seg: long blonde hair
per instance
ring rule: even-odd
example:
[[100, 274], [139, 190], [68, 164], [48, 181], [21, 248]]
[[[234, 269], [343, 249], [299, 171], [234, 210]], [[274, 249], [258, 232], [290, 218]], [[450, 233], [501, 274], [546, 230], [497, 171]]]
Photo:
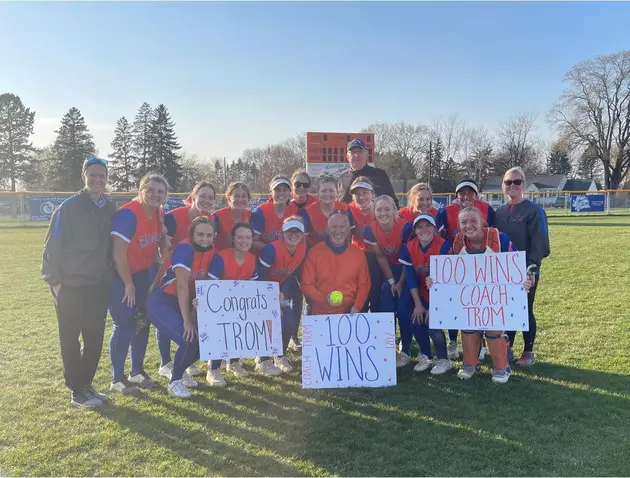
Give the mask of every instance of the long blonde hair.
[[427, 183], [417, 183], [408, 191], [407, 200], [407, 205], [411, 207], [415, 211], [415, 205], [417, 202], [417, 198], [421, 191], [425, 190], [429, 192], [432, 200], [433, 198], [433, 192], [431, 186]]

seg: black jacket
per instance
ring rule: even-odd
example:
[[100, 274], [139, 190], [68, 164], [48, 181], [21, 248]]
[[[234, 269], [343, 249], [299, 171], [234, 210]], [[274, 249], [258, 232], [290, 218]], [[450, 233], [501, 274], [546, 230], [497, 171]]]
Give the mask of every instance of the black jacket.
[[[399, 208], [399, 203], [388, 175], [385, 170], [367, 165], [357, 171], [351, 170], [342, 175], [340, 191], [339, 195], [342, 202], [349, 203], [353, 200], [352, 199], [349, 188], [352, 182], [359, 176], [364, 176], [370, 179], [375, 187], [375, 196], [384, 195], [390, 195], [394, 200], [397, 208]], [[351, 174], [351, 178], [346, 177]]]
[[109, 279], [111, 268], [111, 243], [110, 236], [112, 219], [116, 211], [116, 205], [108, 198], [102, 207], [98, 207], [86, 192], [82, 191], [64, 201], [53, 213], [46, 237], [41, 270], [44, 281], [53, 286], [61, 284], [72, 286], [86, 286], [95, 285]]

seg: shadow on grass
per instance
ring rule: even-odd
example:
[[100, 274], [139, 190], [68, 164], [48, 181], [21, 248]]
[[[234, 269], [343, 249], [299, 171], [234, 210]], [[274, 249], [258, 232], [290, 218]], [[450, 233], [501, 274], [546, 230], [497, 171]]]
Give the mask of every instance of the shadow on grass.
[[630, 223], [599, 222], [550, 222], [550, 226], [557, 227], [562, 227], [566, 226], [573, 227], [619, 227], [621, 228], [630, 227]]

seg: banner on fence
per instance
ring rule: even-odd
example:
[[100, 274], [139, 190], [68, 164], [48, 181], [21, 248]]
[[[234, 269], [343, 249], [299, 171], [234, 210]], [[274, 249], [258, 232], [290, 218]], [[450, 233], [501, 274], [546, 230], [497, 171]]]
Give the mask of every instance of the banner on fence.
[[604, 194], [575, 194], [570, 196], [571, 212], [605, 212], [606, 199]]
[[527, 294], [522, 285], [526, 278], [525, 251], [488, 254], [431, 256], [430, 268], [433, 285], [430, 290], [429, 324], [432, 329], [491, 330], [529, 331]]
[[433, 207], [439, 210], [443, 209], [444, 208], [449, 205], [449, 198], [440, 196], [441, 197], [433, 197]]
[[196, 281], [196, 295], [199, 300], [198, 312], [198, 326], [200, 350], [200, 358], [204, 360], [272, 356], [282, 355], [282, 337], [279, 295], [279, 287], [277, 282], [252, 281]]
[[394, 316], [390, 313], [361, 313], [355, 314], [308, 316], [302, 317], [302, 388], [310, 388], [384, 387], [396, 385], [396, 365]]
[[29, 216], [31, 221], [50, 221], [52, 215], [54, 211], [67, 197], [45, 196], [33, 196], [29, 198]]

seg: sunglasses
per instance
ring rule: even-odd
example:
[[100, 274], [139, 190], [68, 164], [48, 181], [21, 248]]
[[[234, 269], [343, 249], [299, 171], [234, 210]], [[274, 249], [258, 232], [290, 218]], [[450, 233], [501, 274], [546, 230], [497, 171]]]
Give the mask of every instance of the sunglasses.
[[515, 180], [505, 180], [503, 181], [505, 185], [509, 187], [509, 186], [514, 185], [519, 186], [523, 184], [523, 180], [521, 179], [517, 179]]
[[295, 181], [294, 183], [294, 187], [297, 188], [303, 188], [307, 189], [310, 188], [310, 182], [305, 182]]

